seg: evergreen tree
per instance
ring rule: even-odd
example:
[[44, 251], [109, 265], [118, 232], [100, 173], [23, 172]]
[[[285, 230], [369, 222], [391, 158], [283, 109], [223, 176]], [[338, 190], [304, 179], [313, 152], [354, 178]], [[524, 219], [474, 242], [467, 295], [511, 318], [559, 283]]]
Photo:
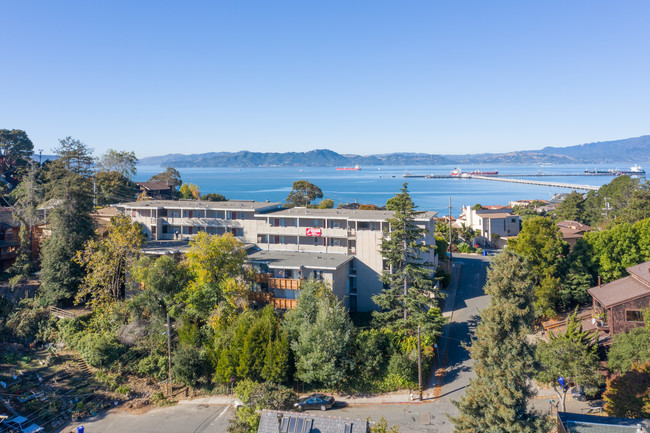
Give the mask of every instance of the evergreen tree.
[[373, 312], [373, 317], [378, 326], [386, 326], [394, 330], [413, 331], [420, 324], [424, 332], [433, 335], [439, 332], [442, 322], [440, 309], [434, 306], [439, 292], [435, 285], [434, 271], [430, 268], [432, 264], [422, 259], [431, 252], [432, 247], [422, 243], [422, 238], [427, 234], [426, 230], [416, 225], [415, 220], [422, 212], [417, 211], [405, 183], [402, 188], [401, 192], [387, 202], [387, 208], [394, 212], [394, 216], [388, 220], [390, 227], [389, 237], [382, 238], [381, 253], [390, 269], [382, 273], [380, 279], [384, 286], [384, 290], [372, 299], [382, 310]]
[[295, 356], [296, 376], [300, 380], [310, 384], [317, 384], [329, 387], [337, 386], [346, 378], [353, 365], [353, 360], [351, 352], [354, 343], [353, 334], [353, 326], [350, 320], [346, 309], [326, 285], [314, 281], [303, 284], [299, 301], [296, 308], [287, 313], [285, 323], [291, 342], [291, 348]]
[[78, 251], [82, 250], [86, 241], [93, 236], [94, 228], [93, 220], [90, 216], [93, 207], [92, 186], [92, 150], [78, 140], [68, 137], [60, 141], [60, 146], [54, 150], [58, 156], [57, 160], [48, 165], [47, 173], [46, 198], [50, 199], [52, 209], [48, 211], [47, 223], [51, 230], [51, 236], [44, 242], [41, 252], [41, 284], [39, 290], [40, 299], [43, 304], [50, 305], [60, 302], [68, 302], [73, 299], [85, 273], [81, 266], [72, 261]]
[[33, 152], [33, 144], [25, 132], [21, 130], [14, 130], [0, 129], [0, 178], [3, 178], [9, 185], [10, 189], [16, 187], [19, 183], [23, 173], [28, 168]]
[[607, 381], [607, 389], [603, 395], [605, 403], [604, 409], [610, 416], [634, 418], [650, 418], [650, 361], [646, 363], [632, 366], [631, 370], [627, 371], [621, 375], [613, 377]]
[[577, 310], [567, 319], [567, 328], [564, 333], [550, 334], [548, 342], [542, 342], [537, 346], [536, 356], [540, 365], [537, 378], [540, 382], [551, 385], [560, 399], [561, 410], [565, 412], [565, 402], [568, 386], [561, 387], [557, 379], [563, 377], [567, 384], [572, 383], [579, 384], [585, 387], [598, 385], [599, 379], [598, 371], [600, 366], [597, 351], [597, 344], [595, 334], [584, 330], [577, 316]]
[[558, 206], [556, 213], [557, 217], [561, 220], [583, 222], [584, 204], [583, 195], [573, 190]]
[[543, 431], [543, 421], [527, 411], [527, 401], [533, 395], [528, 383], [534, 371], [534, 351], [525, 338], [529, 331], [528, 325], [534, 320], [533, 303], [533, 288], [527, 263], [508, 250], [493, 259], [484, 290], [491, 298], [489, 306], [481, 312], [481, 320], [476, 330], [476, 335], [469, 349], [476, 377], [470, 381], [469, 388], [460, 401], [454, 402], [461, 414], [451, 418], [457, 432], [487, 432], [502, 433]]

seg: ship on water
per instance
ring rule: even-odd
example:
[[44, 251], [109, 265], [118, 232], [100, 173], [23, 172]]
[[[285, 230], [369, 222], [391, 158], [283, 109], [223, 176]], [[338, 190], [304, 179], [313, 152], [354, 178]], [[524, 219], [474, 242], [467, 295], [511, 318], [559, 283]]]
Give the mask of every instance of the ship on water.
[[355, 167], [336, 167], [336, 170], [343, 171], [360, 171], [361, 169], [362, 168], [358, 165], [353, 166]]
[[450, 176], [455, 177], [465, 177], [473, 175], [492, 176], [498, 175], [499, 171], [483, 171], [477, 170], [479, 169], [469, 172], [464, 172], [459, 168], [455, 168], [455, 169], [451, 171]]
[[612, 175], [613, 176], [629, 175], [632, 176], [643, 176], [647, 173], [637, 163], [628, 170], [612, 169], [605, 170], [601, 169], [592, 169], [594, 170], [586, 169], [584, 174]]

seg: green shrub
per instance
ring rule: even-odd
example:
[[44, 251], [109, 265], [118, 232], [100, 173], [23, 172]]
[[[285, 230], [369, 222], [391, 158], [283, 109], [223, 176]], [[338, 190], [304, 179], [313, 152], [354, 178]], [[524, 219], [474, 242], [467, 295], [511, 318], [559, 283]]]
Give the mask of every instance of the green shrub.
[[417, 381], [417, 361], [413, 361], [408, 357], [400, 353], [395, 353], [390, 359], [387, 370], [388, 374], [392, 375], [407, 381], [413, 382]]
[[94, 333], [88, 333], [79, 339], [77, 349], [86, 362], [91, 365], [98, 368], [106, 368], [110, 366], [126, 351], [126, 347], [117, 341], [116, 337], [112, 335], [102, 335]]
[[196, 348], [181, 344], [175, 351], [172, 360], [172, 368], [173, 376], [181, 383], [187, 386], [194, 387], [201, 382], [207, 381], [210, 368], [206, 354], [204, 349]]
[[135, 372], [141, 375], [154, 377], [155, 379], [160, 380], [165, 379], [168, 375], [168, 358], [164, 355], [154, 353], [147, 356], [140, 360], [135, 367]]

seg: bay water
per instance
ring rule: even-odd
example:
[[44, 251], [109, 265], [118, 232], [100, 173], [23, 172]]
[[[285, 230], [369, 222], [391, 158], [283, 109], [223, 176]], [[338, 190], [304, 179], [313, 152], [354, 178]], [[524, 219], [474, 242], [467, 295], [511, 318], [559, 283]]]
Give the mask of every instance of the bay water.
[[[458, 216], [463, 205], [507, 205], [509, 201], [525, 199], [550, 199], [554, 194], [571, 192], [571, 189], [470, 179], [446, 179], [404, 178], [403, 174], [423, 175], [427, 174], [448, 175], [456, 167], [449, 165], [434, 166], [397, 166], [363, 167], [358, 171], [341, 171], [331, 167], [286, 167], [224, 168], [220, 167], [178, 168], [183, 181], [196, 184], [200, 187], [202, 193], [219, 193], [230, 199], [240, 199], [283, 202], [291, 190], [293, 181], [304, 179], [320, 187], [325, 198], [330, 198], [337, 204], [355, 202], [366, 204], [385, 205], [386, 201], [398, 193], [405, 182], [414, 201], [420, 210], [429, 210], [447, 214], [450, 196], [452, 204], [452, 214]], [[595, 165], [496, 165], [463, 167], [463, 171], [497, 171], [501, 174], [518, 174], [517, 178], [574, 184], [600, 186], [611, 181], [614, 176], [561, 176], [566, 173], [583, 174], [586, 168], [603, 170], [614, 168], [629, 169], [629, 163]], [[139, 166], [135, 181], [145, 181], [165, 169], [157, 166]], [[540, 172], [551, 176], [530, 177]]]

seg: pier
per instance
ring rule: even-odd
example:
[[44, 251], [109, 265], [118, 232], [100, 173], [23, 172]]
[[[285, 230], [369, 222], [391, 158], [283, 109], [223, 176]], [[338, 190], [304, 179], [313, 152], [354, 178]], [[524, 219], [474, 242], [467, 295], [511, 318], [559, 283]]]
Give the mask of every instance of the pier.
[[466, 178], [481, 180], [485, 180], [494, 181], [515, 183], [535, 185], [570, 189], [574, 190], [591, 191], [596, 191], [601, 187], [590, 185], [578, 185], [565, 183], [551, 182], [533, 179], [518, 179], [493, 176], [468, 175]]

